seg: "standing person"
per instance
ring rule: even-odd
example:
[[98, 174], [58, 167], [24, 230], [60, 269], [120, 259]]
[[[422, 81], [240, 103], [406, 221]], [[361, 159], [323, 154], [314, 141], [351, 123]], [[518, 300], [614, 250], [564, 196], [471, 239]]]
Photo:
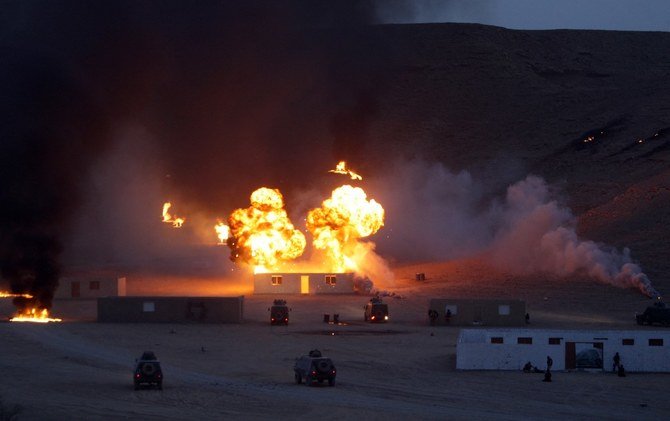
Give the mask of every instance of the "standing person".
[[553, 363], [553, 361], [550, 356], [547, 356], [547, 361], [546, 363], [547, 367], [547, 371], [550, 371], [552, 367]]
[[616, 372], [620, 366], [620, 357], [618, 352], [616, 352], [613, 358], [613, 372]]
[[451, 317], [452, 314], [450, 309], [447, 309], [445, 316], [446, 325], [447, 323], [449, 326]]

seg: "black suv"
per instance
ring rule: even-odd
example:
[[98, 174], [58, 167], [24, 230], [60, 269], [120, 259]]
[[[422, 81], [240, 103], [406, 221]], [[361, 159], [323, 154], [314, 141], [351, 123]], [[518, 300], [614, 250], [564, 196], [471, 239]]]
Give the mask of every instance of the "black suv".
[[133, 376], [135, 390], [138, 390], [142, 384], [147, 384], [150, 386], [155, 385], [160, 390], [162, 390], [163, 375], [160, 363], [152, 351], [145, 351], [140, 358], [136, 360], [135, 368]]
[[327, 379], [329, 386], [334, 386], [336, 375], [336, 369], [330, 358], [322, 357], [320, 350], [311, 350], [307, 356], [303, 356], [297, 359], [294, 367], [295, 377], [295, 383], [300, 384], [304, 379], [306, 386], [311, 386], [315, 380], [320, 384]]
[[636, 314], [636, 321], [638, 325], [648, 324], [651, 325], [657, 323], [663, 325], [670, 325], [670, 308], [668, 308], [664, 302], [659, 301], [648, 307], [642, 314]]

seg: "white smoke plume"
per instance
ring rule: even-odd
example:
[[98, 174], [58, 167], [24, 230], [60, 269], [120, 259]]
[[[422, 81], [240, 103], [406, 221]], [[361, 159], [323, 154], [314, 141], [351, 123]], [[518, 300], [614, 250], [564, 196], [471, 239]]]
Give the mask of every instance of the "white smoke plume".
[[650, 297], [659, 295], [639, 266], [632, 261], [628, 248], [619, 251], [612, 247], [579, 238], [576, 231], [576, 219], [569, 208], [558, 201], [557, 196], [542, 178], [531, 175], [508, 186], [504, 200], [490, 199], [501, 181], [485, 183], [476, 181], [467, 171], [453, 173], [440, 164], [428, 164], [419, 160], [394, 166], [399, 169], [393, 175], [378, 179], [370, 190], [384, 206], [388, 215], [382, 238], [376, 239], [380, 254], [398, 256], [410, 260], [424, 259], [428, 260], [461, 258], [478, 254], [488, 256], [495, 266], [518, 274], [549, 273], [563, 277], [584, 275], [601, 282], [624, 288], [634, 287]]

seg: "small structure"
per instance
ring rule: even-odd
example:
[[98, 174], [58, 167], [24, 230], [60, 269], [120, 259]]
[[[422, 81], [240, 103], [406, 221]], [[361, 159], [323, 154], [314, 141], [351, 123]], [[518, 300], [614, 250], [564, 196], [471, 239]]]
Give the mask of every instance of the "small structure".
[[526, 362], [545, 370], [545, 361], [549, 355], [553, 361], [553, 370], [584, 370], [611, 371], [614, 355], [618, 352], [621, 364], [625, 366], [627, 372], [670, 372], [670, 335], [669, 331], [639, 330], [555, 330], [533, 329], [462, 329], [457, 340], [457, 368], [465, 370], [522, 370]]
[[254, 274], [254, 294], [350, 294], [355, 292], [354, 273], [263, 273], [261, 274]]
[[521, 326], [525, 324], [526, 307], [524, 301], [511, 299], [505, 300], [453, 299], [439, 298], [441, 299], [431, 299], [429, 307], [429, 314], [436, 315], [435, 319], [431, 320], [431, 324], [440, 325], [465, 326]]
[[64, 277], [59, 280], [59, 285], [54, 295], [54, 299], [87, 299], [112, 296], [126, 296], [126, 277]]
[[244, 296], [238, 297], [104, 297], [98, 299], [98, 322], [126, 323], [161, 323], [166, 322], [189, 323], [241, 323], [243, 319], [243, 308]]

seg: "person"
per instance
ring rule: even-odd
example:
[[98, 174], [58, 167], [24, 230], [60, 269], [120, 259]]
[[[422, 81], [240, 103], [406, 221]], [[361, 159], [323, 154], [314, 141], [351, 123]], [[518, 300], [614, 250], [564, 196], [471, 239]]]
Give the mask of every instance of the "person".
[[613, 358], [613, 372], [616, 372], [620, 366], [620, 357], [618, 353], [619, 352], [616, 352]]
[[544, 377], [542, 381], [545, 382], [552, 382], [552, 377], [551, 373], [549, 369], [548, 368], [545, 372]]
[[547, 371], [551, 370], [552, 364], [553, 366], [553, 361], [550, 356], [547, 356]]
[[523, 368], [523, 372], [530, 373], [528, 372], [532, 372], [532, 365], [529, 360], [524, 366]]
[[529, 313], [526, 313], [525, 316], [525, 323], [528, 324], [530, 323], [530, 317]]
[[436, 321], [438, 318], [438, 313], [437, 311], [433, 309], [429, 309], [428, 313], [431, 325], [434, 325]]
[[618, 376], [620, 377], [624, 377], [626, 376], [624, 367], [621, 363], [618, 367]]
[[446, 323], [449, 324], [450, 324], [451, 314], [452, 316], [451, 310], [449, 309], [447, 309], [445, 316]]

